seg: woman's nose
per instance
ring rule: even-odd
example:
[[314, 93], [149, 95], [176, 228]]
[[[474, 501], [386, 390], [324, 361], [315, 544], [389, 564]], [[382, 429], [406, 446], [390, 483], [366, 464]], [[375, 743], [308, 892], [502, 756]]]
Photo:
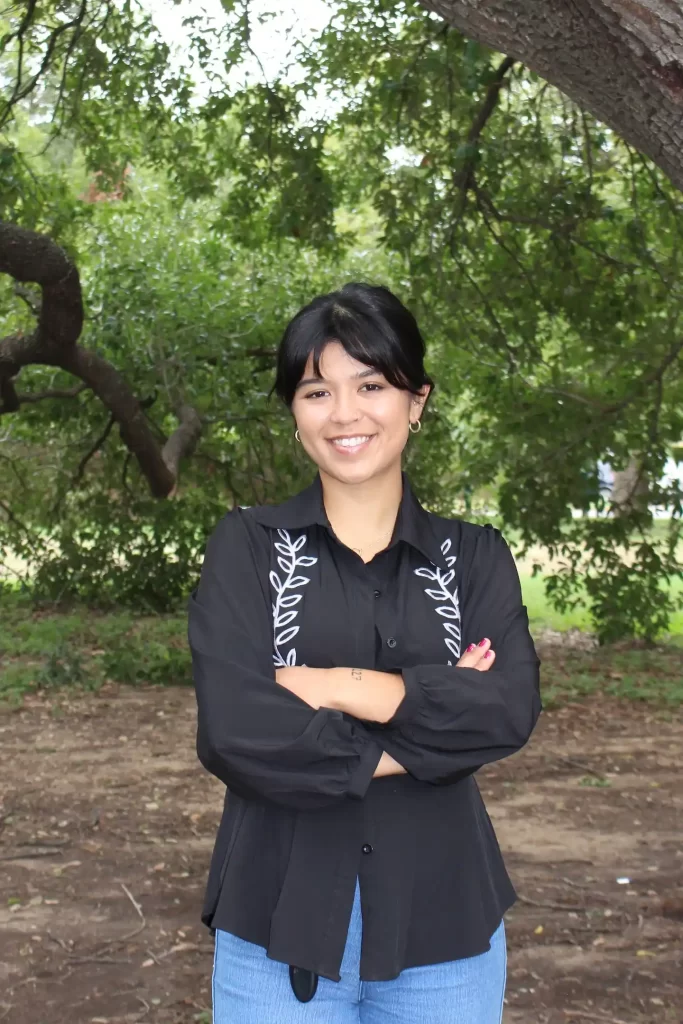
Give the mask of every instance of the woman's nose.
[[335, 398], [331, 413], [331, 419], [336, 422], [341, 423], [348, 423], [353, 422], [359, 418], [359, 414], [357, 401], [353, 395], [338, 394]]

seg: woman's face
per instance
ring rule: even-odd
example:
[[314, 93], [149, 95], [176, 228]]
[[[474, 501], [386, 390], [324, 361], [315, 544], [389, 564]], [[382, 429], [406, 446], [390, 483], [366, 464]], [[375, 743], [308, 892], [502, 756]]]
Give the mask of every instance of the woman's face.
[[293, 400], [292, 410], [304, 449], [321, 471], [342, 482], [361, 483], [385, 472], [398, 463], [408, 438], [409, 423], [418, 421], [429, 390], [429, 385], [418, 396], [391, 386], [382, 374], [349, 356], [339, 342], [329, 342], [322, 352], [320, 362], [320, 377], [316, 379], [311, 355]]

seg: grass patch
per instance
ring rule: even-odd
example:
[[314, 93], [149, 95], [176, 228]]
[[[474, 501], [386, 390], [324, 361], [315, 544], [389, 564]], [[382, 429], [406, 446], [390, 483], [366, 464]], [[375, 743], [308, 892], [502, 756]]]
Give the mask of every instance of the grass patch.
[[[564, 612], [555, 611], [549, 604], [545, 594], [544, 578], [541, 576], [521, 575], [521, 583], [523, 596], [528, 612], [532, 632], [547, 628], [563, 632], [573, 628], [586, 632], [593, 632], [593, 627], [587, 607], [580, 607]], [[672, 613], [668, 635], [661, 640], [683, 646], [683, 607]], [[683, 597], [683, 581], [673, 580], [669, 586], [673, 592]]]
[[191, 683], [191, 661], [186, 639], [186, 614], [135, 616], [129, 612], [100, 613], [84, 608], [77, 608], [64, 612], [37, 610], [24, 598], [3, 593], [3, 632], [0, 641], [0, 703], [16, 704], [26, 692], [72, 687], [81, 690], [97, 690], [107, 681], [131, 684], [177, 685]]
[[669, 646], [650, 649], [631, 649], [608, 647], [588, 652], [570, 650], [555, 653], [542, 661], [543, 701], [546, 708], [551, 708], [597, 694], [635, 702], [643, 702], [669, 708], [679, 707], [683, 702], [683, 651], [677, 646]]
[[[102, 613], [79, 607], [63, 612], [36, 610], [26, 598], [2, 594], [3, 633], [0, 639], [0, 703], [17, 705], [25, 693], [40, 689], [48, 691], [67, 687], [95, 691], [108, 681], [132, 685], [191, 685], [191, 661], [186, 639], [186, 614], [184, 609], [176, 614], [137, 616], [127, 611]], [[548, 708], [596, 694], [672, 708], [683, 703], [683, 615], [677, 617], [677, 633], [668, 645], [650, 649], [604, 648], [594, 651], [559, 650], [543, 660], [543, 702]], [[534, 634], [546, 627], [563, 632], [572, 627], [590, 632], [590, 620], [584, 608], [563, 615], [550, 609], [545, 599], [542, 578], [523, 577], [522, 586]]]

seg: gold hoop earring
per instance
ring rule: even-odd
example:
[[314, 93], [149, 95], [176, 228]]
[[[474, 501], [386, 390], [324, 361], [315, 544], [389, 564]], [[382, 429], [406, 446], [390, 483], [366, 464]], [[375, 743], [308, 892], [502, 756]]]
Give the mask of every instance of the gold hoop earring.
[[422, 423], [420, 418], [416, 423], [410, 422], [409, 427], [410, 432], [415, 434], [419, 432], [422, 427]]
[[297, 442], [301, 443], [301, 440], [299, 431], [298, 428], [295, 432], [295, 438]]

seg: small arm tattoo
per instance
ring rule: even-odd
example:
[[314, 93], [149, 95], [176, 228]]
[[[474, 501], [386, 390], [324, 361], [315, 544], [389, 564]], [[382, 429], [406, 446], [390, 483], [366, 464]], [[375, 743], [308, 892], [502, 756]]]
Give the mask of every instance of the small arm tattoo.
[[361, 681], [362, 679], [362, 671], [358, 668], [351, 668], [351, 674], [354, 679]]

